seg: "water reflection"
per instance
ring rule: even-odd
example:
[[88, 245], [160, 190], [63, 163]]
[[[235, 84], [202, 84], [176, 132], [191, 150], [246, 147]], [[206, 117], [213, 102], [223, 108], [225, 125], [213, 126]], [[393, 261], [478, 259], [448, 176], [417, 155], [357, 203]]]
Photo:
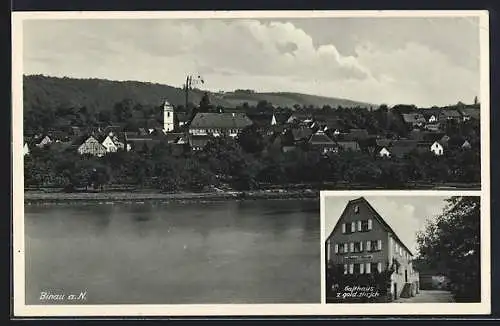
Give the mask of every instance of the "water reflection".
[[51, 207], [26, 207], [26, 295], [28, 304], [38, 304], [39, 292], [50, 288], [77, 289], [88, 289], [88, 303], [148, 303], [152, 304], [183, 303], [238, 303], [297, 302], [304, 303], [320, 301], [319, 205], [317, 201], [287, 201], [238, 201], [208, 203], [128, 204]]

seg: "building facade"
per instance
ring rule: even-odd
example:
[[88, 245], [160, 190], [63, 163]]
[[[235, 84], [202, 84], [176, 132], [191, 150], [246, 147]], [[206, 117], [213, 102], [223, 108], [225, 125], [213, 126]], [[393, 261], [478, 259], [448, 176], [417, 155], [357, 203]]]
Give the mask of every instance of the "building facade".
[[418, 274], [413, 268], [413, 256], [410, 250], [406, 247], [393, 230], [376, 211], [365, 198], [362, 197], [348, 202], [342, 214], [333, 230], [326, 240], [326, 266], [341, 268], [345, 274], [363, 274], [380, 273], [393, 267], [394, 271], [390, 277], [390, 285], [387, 290], [393, 300], [402, 297], [409, 297], [415, 295], [418, 290]]
[[100, 157], [104, 156], [107, 152], [106, 148], [101, 144], [99, 143], [97, 139], [92, 136], [90, 136], [84, 143], [79, 146], [77, 150], [80, 155], [89, 154]]
[[189, 125], [189, 134], [197, 136], [211, 136], [218, 137], [223, 135], [227, 135], [231, 137], [236, 137], [244, 128], [253, 124], [252, 122], [245, 113], [235, 113], [231, 112], [217, 113], [204, 113], [197, 113]]

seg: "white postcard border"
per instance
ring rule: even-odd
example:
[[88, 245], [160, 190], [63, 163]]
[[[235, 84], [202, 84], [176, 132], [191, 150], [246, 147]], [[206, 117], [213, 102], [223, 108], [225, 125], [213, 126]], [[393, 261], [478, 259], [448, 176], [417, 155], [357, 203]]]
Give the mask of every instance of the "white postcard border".
[[[254, 316], [329, 315], [333, 316], [360, 315], [454, 315], [487, 314], [491, 313], [490, 234], [490, 216], [489, 97], [489, 19], [487, 10], [476, 10], [472, 11], [246, 11], [148, 12], [144, 11], [124, 12], [13, 12], [12, 17], [12, 101], [13, 189], [13, 276], [14, 286], [13, 311], [15, 317], [46, 316], [60, 317], [90, 316]], [[430, 196], [463, 195], [481, 195], [481, 217], [482, 303], [438, 303], [426, 304], [422, 303], [350, 304], [325, 304], [325, 293], [321, 292], [321, 304], [265, 304], [165, 305], [25, 305], [24, 226], [23, 137], [23, 98], [22, 87], [23, 65], [23, 35], [22, 22], [27, 19], [147, 19], [224, 18], [292, 18], [333, 17], [480, 17], [481, 122], [481, 191], [347, 191], [321, 192], [320, 203], [323, 212], [325, 195], [348, 196], [366, 196], [375, 194], [386, 196], [405, 196], [426, 195]], [[321, 216], [321, 277], [321, 284], [324, 289], [324, 220]]]

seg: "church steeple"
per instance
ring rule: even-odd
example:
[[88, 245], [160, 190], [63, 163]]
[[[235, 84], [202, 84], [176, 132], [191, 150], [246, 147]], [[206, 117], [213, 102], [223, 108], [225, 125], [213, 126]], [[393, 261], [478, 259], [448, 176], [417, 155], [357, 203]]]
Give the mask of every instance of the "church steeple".
[[163, 121], [164, 127], [163, 125], [164, 132], [170, 132], [174, 130], [174, 107], [167, 101], [165, 101], [163, 108]]

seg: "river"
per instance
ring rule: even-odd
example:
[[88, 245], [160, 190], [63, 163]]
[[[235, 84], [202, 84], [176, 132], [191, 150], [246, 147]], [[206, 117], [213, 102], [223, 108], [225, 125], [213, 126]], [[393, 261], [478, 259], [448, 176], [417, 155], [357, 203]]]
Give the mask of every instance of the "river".
[[[25, 205], [26, 261], [26, 304], [78, 303], [95, 304], [213, 304], [238, 303], [320, 303], [320, 233], [319, 200], [256, 200], [252, 201], [230, 201], [206, 203], [141, 203], [37, 205]], [[40, 300], [42, 293], [57, 295], [83, 294], [79, 301]]]

